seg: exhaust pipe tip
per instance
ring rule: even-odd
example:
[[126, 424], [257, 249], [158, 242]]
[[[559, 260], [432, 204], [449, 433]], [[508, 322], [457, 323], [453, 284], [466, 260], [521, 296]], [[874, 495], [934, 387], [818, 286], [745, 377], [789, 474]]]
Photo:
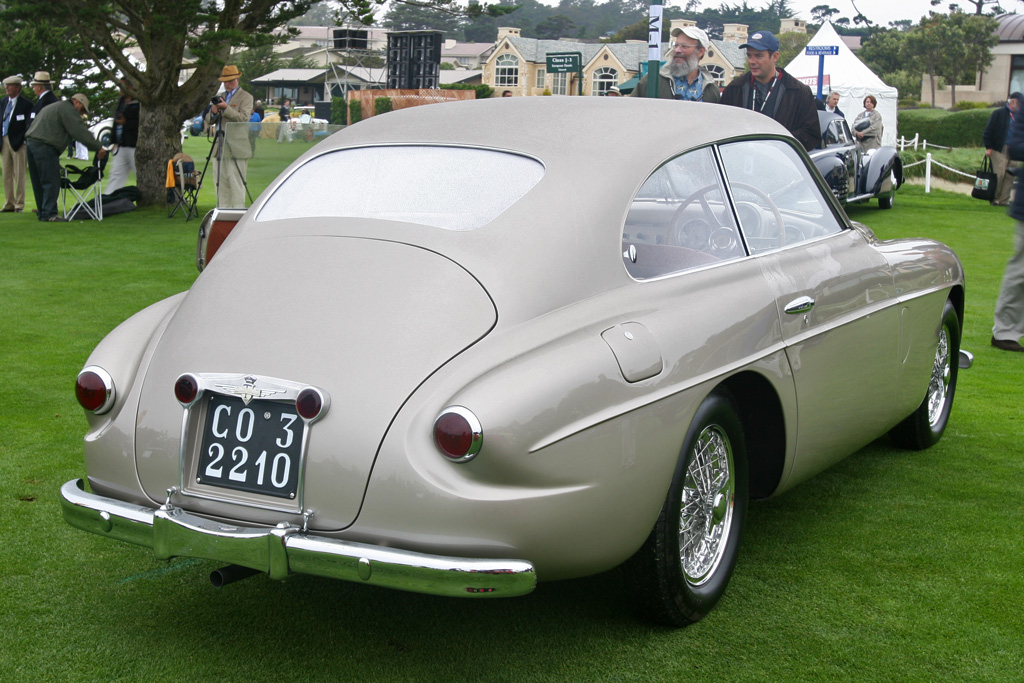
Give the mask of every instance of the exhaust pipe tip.
[[213, 571], [211, 571], [209, 579], [214, 588], [220, 588], [228, 584], [262, 573], [260, 570], [250, 568], [238, 565], [229, 565]]

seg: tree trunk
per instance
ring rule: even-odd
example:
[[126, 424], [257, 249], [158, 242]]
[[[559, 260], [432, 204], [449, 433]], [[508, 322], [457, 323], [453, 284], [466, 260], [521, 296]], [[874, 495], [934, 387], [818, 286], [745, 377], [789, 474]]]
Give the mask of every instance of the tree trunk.
[[150, 205], [166, 202], [166, 172], [168, 163], [175, 154], [181, 151], [181, 143], [180, 130], [183, 117], [178, 116], [178, 106], [171, 106], [151, 104], [140, 109], [140, 134], [136, 149], [137, 183], [142, 196], [141, 204]]

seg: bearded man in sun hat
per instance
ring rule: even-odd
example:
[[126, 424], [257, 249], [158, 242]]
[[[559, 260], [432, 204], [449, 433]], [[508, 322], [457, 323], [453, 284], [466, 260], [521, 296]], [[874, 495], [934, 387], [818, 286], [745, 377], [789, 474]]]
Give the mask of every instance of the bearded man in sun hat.
[[253, 96], [240, 88], [239, 81], [242, 74], [235, 65], [225, 65], [218, 80], [224, 85], [224, 92], [217, 97], [207, 116], [208, 123], [218, 128], [218, 135], [214, 143], [212, 172], [217, 186], [218, 208], [245, 208], [246, 190], [245, 182], [248, 162], [252, 155], [248, 134], [248, 125], [254, 106]]
[[[710, 45], [710, 40], [705, 31], [695, 26], [675, 27], [670, 33], [674, 40], [666, 56], [666, 63], [659, 68], [658, 98], [715, 103], [720, 101], [719, 88], [712, 74], [699, 64]], [[647, 97], [647, 76], [646, 74], [638, 83], [631, 93], [630, 97]]]

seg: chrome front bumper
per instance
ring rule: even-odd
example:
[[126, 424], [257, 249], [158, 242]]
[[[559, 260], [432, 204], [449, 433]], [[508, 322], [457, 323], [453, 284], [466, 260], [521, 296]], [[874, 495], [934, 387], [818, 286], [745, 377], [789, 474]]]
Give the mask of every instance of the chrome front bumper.
[[271, 528], [240, 527], [199, 517], [174, 506], [164, 505], [155, 509], [131, 504], [85, 492], [83, 479], [75, 479], [61, 487], [61, 505], [65, 521], [77, 528], [104, 536], [152, 548], [157, 559], [169, 559], [176, 556], [204, 558], [247, 567], [268, 573], [271, 578], [282, 579], [293, 573], [307, 574], [429, 594], [454, 597], [511, 597], [527, 594], [535, 588], [536, 576], [532, 564], [521, 560], [465, 558], [431, 555], [307, 534], [295, 525], [283, 523]]

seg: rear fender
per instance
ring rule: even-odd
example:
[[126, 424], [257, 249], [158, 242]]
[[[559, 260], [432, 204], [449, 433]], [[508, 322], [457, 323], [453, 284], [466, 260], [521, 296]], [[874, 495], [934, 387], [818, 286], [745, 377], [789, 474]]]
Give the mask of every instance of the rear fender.
[[[859, 193], [873, 195], [886, 194], [894, 191], [904, 182], [903, 174], [902, 161], [897, 150], [891, 147], [882, 147], [874, 151], [866, 160], [866, 165], [861, 174], [861, 179], [859, 185]], [[895, 176], [895, 183], [892, 181]]]

